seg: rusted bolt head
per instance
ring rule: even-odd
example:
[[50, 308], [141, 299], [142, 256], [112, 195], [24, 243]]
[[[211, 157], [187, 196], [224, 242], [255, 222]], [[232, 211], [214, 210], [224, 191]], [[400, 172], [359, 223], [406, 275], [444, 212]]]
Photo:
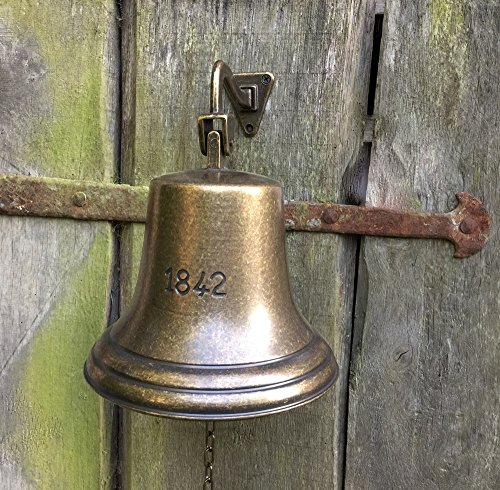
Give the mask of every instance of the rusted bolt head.
[[338, 213], [333, 209], [332, 208], [328, 208], [323, 211], [322, 216], [323, 221], [327, 224], [333, 224], [338, 221], [339, 217]]
[[87, 197], [85, 193], [80, 191], [76, 193], [73, 196], [72, 200], [74, 205], [79, 207], [83, 207], [85, 206], [87, 201]]
[[475, 232], [479, 229], [479, 225], [476, 220], [475, 220], [471, 218], [466, 218], [460, 223], [459, 227], [460, 231], [465, 234], [471, 234]]

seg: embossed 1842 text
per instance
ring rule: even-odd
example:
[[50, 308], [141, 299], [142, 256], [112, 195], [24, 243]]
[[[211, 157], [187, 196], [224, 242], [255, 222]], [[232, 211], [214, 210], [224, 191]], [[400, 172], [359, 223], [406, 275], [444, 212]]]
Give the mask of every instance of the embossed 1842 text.
[[196, 282], [194, 278], [188, 270], [182, 268], [175, 271], [171, 266], [165, 271], [166, 279], [166, 293], [175, 293], [181, 296], [185, 296], [190, 292], [197, 295], [201, 298], [206, 294], [213, 298], [224, 298], [227, 293], [223, 290], [226, 282], [226, 277], [224, 273], [219, 271], [214, 272], [209, 275], [205, 285], [206, 271], [201, 271]]

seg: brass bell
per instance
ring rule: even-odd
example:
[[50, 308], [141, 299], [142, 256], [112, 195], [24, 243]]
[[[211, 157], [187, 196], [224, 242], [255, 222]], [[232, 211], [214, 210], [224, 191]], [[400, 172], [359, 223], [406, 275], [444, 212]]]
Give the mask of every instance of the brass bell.
[[[309, 402], [319, 397], [334, 383], [339, 369], [329, 346], [308, 324], [296, 309], [289, 288], [285, 244], [282, 189], [278, 182], [262, 176], [219, 168], [209, 168], [165, 175], [151, 181], [143, 252], [137, 287], [129, 311], [106, 331], [93, 347], [84, 368], [86, 379], [99, 394], [122, 406], [142, 412], [163, 416], [196, 419], [233, 419], [251, 417], [283, 411]], [[205, 137], [220, 152], [220, 132], [212, 131]]]

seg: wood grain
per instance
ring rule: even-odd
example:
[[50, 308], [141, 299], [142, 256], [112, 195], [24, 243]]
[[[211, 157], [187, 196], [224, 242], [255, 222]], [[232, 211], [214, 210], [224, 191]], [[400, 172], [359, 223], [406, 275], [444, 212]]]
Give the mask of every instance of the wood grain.
[[469, 191], [480, 197], [492, 216], [492, 237], [482, 253], [464, 260], [451, 259], [450, 246], [438, 242], [366, 238], [360, 271], [355, 324], [353, 370], [350, 384], [348, 452], [346, 489], [500, 489], [500, 443], [498, 418], [500, 402], [499, 283], [499, 180], [500, 136], [499, 132], [500, 8], [498, 2], [463, 0], [405, 2], [395, 0], [387, 1], [379, 82], [379, 107], [368, 187], [368, 200], [371, 205], [438, 211], [453, 207], [456, 191]]
[[[108, 223], [77, 223], [73, 221], [2, 217], [0, 223], [0, 487], [11, 489], [87, 489], [108, 487], [111, 477], [109, 408], [84, 383], [81, 366], [93, 342], [107, 322], [112, 233]], [[95, 3], [54, 0], [48, 2], [7, 0], [0, 4], [0, 172], [110, 181], [113, 175], [116, 155], [117, 65], [117, 31], [115, 5], [112, 0]]]
[[[236, 71], [268, 70], [275, 73], [277, 81], [258, 135], [252, 141], [239, 136], [228, 166], [274, 177], [283, 182], [286, 198], [346, 201], [349, 186], [356, 187], [355, 179], [346, 180], [344, 175], [364, 161], [363, 121], [366, 110], [367, 84], [374, 3], [361, 0], [343, 2], [305, 1], [270, 2], [210, 1], [155, 2], [144, 0], [137, 3], [135, 26], [136, 72], [135, 91], [124, 94], [126, 107], [135, 106], [135, 114], [128, 114], [125, 132], [130, 137], [131, 123], [135, 128], [133, 149], [126, 141], [127, 183], [144, 184], [159, 174], [205, 165], [198, 148], [196, 115], [208, 112], [210, 71], [214, 60], [223, 59]], [[217, 488], [341, 488], [345, 425], [344, 411], [348, 368], [356, 241], [351, 238], [294, 233], [287, 240], [292, 288], [299, 308], [314, 327], [320, 330], [333, 347], [341, 368], [341, 375], [334, 391], [310, 406], [280, 415], [247, 421], [216, 424], [217, 438], [215, 477]], [[132, 488], [163, 488], [190, 489], [200, 487], [203, 481], [204, 425], [196, 422], [168, 421], [131, 413], [127, 449], [128, 485]], [[124, 286], [129, 292], [137, 266], [143, 228], [135, 227], [124, 241]]]

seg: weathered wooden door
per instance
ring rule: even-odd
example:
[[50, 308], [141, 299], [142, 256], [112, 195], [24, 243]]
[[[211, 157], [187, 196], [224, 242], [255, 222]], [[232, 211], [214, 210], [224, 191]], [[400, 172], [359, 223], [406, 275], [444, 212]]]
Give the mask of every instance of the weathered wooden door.
[[[300, 310], [331, 344], [342, 370], [334, 391], [309, 406], [266, 418], [216, 424], [215, 483], [219, 489], [500, 489], [500, 323], [498, 247], [500, 4], [497, 0], [387, 0], [322, 0], [252, 1], [137, 0], [82, 2], [71, 0], [1, 0], [0, 5], [0, 172], [143, 185], [156, 175], [203, 165], [197, 142], [195, 116], [208, 110], [209, 74], [213, 61], [222, 57], [236, 71], [271, 70], [278, 79], [257, 138], [237, 141], [229, 166], [270, 176], [283, 182], [286, 199], [356, 203], [419, 210], [446, 211], [455, 207], [454, 193], [466, 190], [482, 199], [493, 218], [491, 241], [480, 254], [465, 260], [453, 259], [450, 245], [440, 241], [361, 238], [299, 232], [287, 234], [291, 286]], [[82, 378], [82, 364], [98, 333], [119, 316], [132, 295], [142, 243], [142, 225], [0, 216], [0, 487], [8, 489], [194, 489], [202, 487], [205, 428], [202, 423], [165, 420], [127, 412], [99, 399]]]

